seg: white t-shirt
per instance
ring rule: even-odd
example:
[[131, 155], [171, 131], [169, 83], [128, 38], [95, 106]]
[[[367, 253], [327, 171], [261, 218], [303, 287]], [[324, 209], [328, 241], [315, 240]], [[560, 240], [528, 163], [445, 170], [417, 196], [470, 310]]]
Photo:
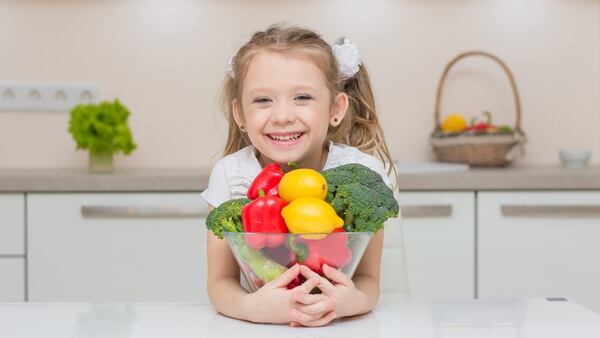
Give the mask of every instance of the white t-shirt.
[[[249, 186], [262, 169], [255, 154], [255, 148], [250, 145], [232, 154], [226, 156], [219, 160], [212, 169], [209, 181], [208, 188], [201, 193], [203, 197], [210, 206], [217, 207], [222, 203], [232, 199], [241, 198], [246, 196]], [[354, 147], [330, 142], [328, 156], [325, 164], [323, 170], [333, 168], [344, 164], [353, 163], [357, 163], [362, 164], [380, 174], [387, 185], [391, 187], [390, 179], [387, 175], [383, 164], [379, 159], [374, 156], [362, 152]]]

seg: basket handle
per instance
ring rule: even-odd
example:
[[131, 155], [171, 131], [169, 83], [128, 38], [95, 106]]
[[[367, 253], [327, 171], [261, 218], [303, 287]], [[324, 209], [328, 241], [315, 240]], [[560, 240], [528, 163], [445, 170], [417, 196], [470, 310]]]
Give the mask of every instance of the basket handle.
[[471, 56], [481, 56], [489, 58], [497, 62], [502, 68], [507, 75], [509, 79], [513, 94], [515, 103], [515, 112], [516, 114], [514, 130], [522, 135], [523, 133], [521, 129], [521, 107], [520, 98], [512, 72], [504, 62], [494, 55], [490, 53], [482, 51], [467, 51], [458, 55], [447, 64], [441, 77], [438, 84], [436, 96], [435, 111], [435, 127], [434, 132], [441, 128], [440, 115], [440, 105], [443, 85], [452, 66], [462, 59]]

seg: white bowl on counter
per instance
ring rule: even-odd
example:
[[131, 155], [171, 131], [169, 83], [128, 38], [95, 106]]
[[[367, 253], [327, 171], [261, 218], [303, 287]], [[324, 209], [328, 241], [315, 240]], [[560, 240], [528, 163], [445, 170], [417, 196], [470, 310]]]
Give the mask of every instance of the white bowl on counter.
[[560, 158], [562, 162], [564, 167], [569, 168], [581, 168], [586, 167], [590, 159], [591, 155], [591, 150], [585, 149], [565, 149], [559, 151]]

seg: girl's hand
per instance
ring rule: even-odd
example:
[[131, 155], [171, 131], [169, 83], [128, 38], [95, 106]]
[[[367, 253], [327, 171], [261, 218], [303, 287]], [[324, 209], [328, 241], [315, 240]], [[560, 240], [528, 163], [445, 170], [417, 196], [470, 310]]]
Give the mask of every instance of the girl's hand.
[[[297, 309], [302, 313], [307, 315], [320, 316], [324, 318], [333, 312], [334, 316], [328, 321], [324, 323], [318, 322], [323, 326], [336, 317], [340, 317], [351, 316], [363, 312], [362, 309], [368, 307], [368, 298], [366, 294], [356, 288], [352, 279], [342, 272], [325, 264], [322, 268], [326, 278], [319, 275], [306, 266], [300, 266], [300, 273], [308, 279], [306, 280], [318, 279], [319, 283], [317, 286], [327, 298], [320, 302], [301, 306]], [[310, 321], [306, 322], [295, 320], [300, 324], [306, 326], [315, 326]], [[295, 318], [303, 319], [301, 315]], [[332, 282], [327, 279], [328, 277]]]
[[[294, 320], [290, 322], [290, 325], [295, 327], [300, 326], [321, 326], [325, 325], [335, 318], [336, 314], [333, 308], [335, 301], [335, 297], [330, 297], [322, 293], [320, 294], [312, 294], [299, 291], [293, 293], [293, 298], [297, 304], [296, 308], [292, 310], [291, 314]], [[309, 278], [306, 280], [314, 280], [320, 283], [319, 278]]]
[[297, 264], [287, 270], [279, 277], [263, 286], [255, 292], [248, 294], [246, 298], [247, 302], [245, 307], [249, 312], [247, 317], [253, 322], [264, 323], [289, 323], [294, 320], [291, 312], [300, 305], [294, 299], [294, 294], [309, 294], [311, 290], [319, 284], [319, 280], [314, 278], [309, 278], [302, 284], [291, 290], [287, 290], [287, 285], [300, 274], [300, 266]]

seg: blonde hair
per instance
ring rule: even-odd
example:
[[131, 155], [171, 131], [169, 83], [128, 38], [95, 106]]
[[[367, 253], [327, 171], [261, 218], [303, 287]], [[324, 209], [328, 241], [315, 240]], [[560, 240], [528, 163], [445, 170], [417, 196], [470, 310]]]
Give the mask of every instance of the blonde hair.
[[376, 113], [375, 103], [367, 70], [363, 62], [358, 73], [348, 78], [341, 78], [338, 69], [338, 65], [330, 46], [316, 32], [298, 27], [287, 27], [280, 25], [272, 25], [267, 30], [256, 32], [248, 42], [242, 46], [232, 59], [232, 72], [235, 76], [227, 76], [221, 93], [224, 113], [229, 122], [228, 138], [224, 151], [224, 156], [233, 153], [251, 144], [248, 136], [239, 129], [234, 120], [232, 106], [232, 102], [235, 98], [240, 102], [243, 81], [252, 58], [258, 53], [262, 51], [285, 53], [296, 53], [309, 56], [324, 73], [327, 85], [331, 92], [332, 99], [340, 92], [345, 92], [349, 98], [349, 107], [345, 116], [337, 127], [329, 126], [326, 140], [353, 146], [364, 152], [377, 156], [389, 166], [388, 174], [394, 169], [392, 158], [384, 138], [383, 132]]

